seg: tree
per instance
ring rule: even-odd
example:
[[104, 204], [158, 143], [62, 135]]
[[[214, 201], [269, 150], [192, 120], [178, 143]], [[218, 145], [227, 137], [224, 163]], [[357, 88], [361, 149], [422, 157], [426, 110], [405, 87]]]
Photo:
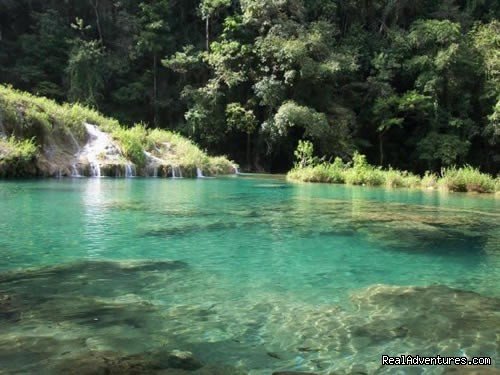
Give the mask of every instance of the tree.
[[141, 54], [149, 54], [152, 60], [152, 66], [151, 68], [152, 78], [151, 103], [153, 115], [153, 124], [158, 127], [158, 67], [159, 57], [161, 53], [170, 39], [169, 33], [169, 27], [166, 21], [169, 14], [169, 4], [168, 0], [155, 0], [151, 2], [142, 2], [139, 4], [140, 12], [139, 20], [140, 24], [140, 31], [136, 42], [137, 52]]
[[88, 41], [78, 40], [71, 51], [67, 69], [70, 87], [69, 92], [69, 97], [72, 101], [76, 101], [91, 106], [97, 106], [104, 86], [105, 62], [105, 55], [102, 47], [99, 41]]
[[256, 130], [257, 124], [257, 120], [254, 114], [251, 110], [247, 110], [238, 103], [229, 103], [226, 108], [226, 115], [227, 123], [230, 128], [240, 130], [246, 133], [247, 137], [246, 150], [246, 154], [247, 166], [250, 170], [251, 166], [251, 134]]
[[200, 9], [202, 17], [205, 21], [205, 29], [206, 47], [206, 51], [210, 51], [210, 20], [215, 17], [221, 10], [231, 5], [231, 0], [202, 0], [200, 4]]

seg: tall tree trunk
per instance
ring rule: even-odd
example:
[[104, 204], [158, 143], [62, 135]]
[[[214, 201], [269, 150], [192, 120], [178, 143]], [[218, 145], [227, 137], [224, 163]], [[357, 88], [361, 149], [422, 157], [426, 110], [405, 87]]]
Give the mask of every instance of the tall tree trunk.
[[158, 125], [157, 96], [157, 56], [156, 52], [154, 52], [153, 57], [153, 91], [152, 96], [153, 122], [156, 127]]
[[206, 32], [206, 48], [207, 52], [209, 52], [210, 46], [210, 17], [208, 14], [206, 17], [205, 34]]
[[96, 24], [99, 36], [101, 43], [103, 43], [102, 29], [101, 28], [99, 11], [98, 6], [99, 8], [99, 0], [95, 0], [95, 1], [90, 0], [90, 3], [94, 10], [96, 18]]
[[380, 133], [379, 136], [379, 154], [380, 158], [379, 160], [380, 166], [383, 166], [384, 160], [384, 154], [383, 141], [384, 133]]

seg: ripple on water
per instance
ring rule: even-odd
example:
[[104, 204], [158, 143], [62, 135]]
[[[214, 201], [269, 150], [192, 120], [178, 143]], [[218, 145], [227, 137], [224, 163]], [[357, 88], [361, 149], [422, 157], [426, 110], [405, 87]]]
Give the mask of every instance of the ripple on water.
[[[235, 179], [209, 181], [129, 181], [102, 180], [58, 183], [63, 189], [53, 194], [53, 182], [40, 182], [42, 189], [30, 189], [30, 183], [0, 185], [0, 195], [9, 197], [0, 209], [0, 267], [21, 267], [0, 274], [0, 361], [5, 372], [66, 373], [75, 366], [121, 373], [133, 368], [148, 372], [160, 362], [172, 373], [228, 374], [240, 371], [267, 375], [275, 371], [301, 371], [319, 374], [380, 373], [409, 373], [409, 368], [380, 368], [381, 354], [460, 355], [486, 355], [499, 360], [499, 339], [500, 251], [499, 214], [492, 199], [455, 199], [456, 195], [427, 197], [419, 193], [337, 187], [290, 185], [280, 180]], [[205, 364], [200, 370], [172, 370], [171, 354], [176, 350], [193, 353], [192, 358]], [[411, 373], [441, 373], [443, 369], [415, 367]]]
[[[425, 287], [404, 287], [376, 285], [352, 293], [350, 304], [334, 305], [315, 305], [295, 300], [285, 295], [259, 292], [238, 300], [224, 299], [224, 293], [212, 290], [202, 298], [183, 299], [185, 289], [197, 287], [204, 276], [181, 262], [150, 261], [106, 262], [81, 262], [1, 274], [0, 317], [4, 333], [0, 338], [0, 356], [7, 369], [20, 367], [50, 369], [49, 363], [62, 363], [62, 358], [82, 361], [92, 353], [123, 353], [112, 361], [126, 362], [127, 355], [182, 348], [190, 351], [203, 363], [221, 362], [264, 373], [272, 369], [296, 369], [321, 373], [364, 368], [366, 372], [392, 373], [378, 367], [381, 354], [459, 355], [463, 352], [470, 356], [498, 356], [499, 346], [497, 331], [500, 324], [500, 299], [438, 285]], [[144, 298], [166, 289], [170, 295], [157, 300]]]

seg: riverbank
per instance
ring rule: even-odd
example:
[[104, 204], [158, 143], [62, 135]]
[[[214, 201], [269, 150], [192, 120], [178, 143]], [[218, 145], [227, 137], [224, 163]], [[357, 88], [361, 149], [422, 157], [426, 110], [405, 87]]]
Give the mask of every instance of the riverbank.
[[208, 155], [188, 139], [169, 131], [157, 129], [147, 129], [143, 124], [137, 124], [131, 128], [125, 128], [117, 120], [106, 117], [94, 110], [77, 104], [60, 104], [43, 97], [39, 97], [4, 86], [0, 85], [0, 177], [6, 178], [17, 177], [84, 177], [88, 176], [97, 177], [107, 176], [118, 177], [148, 176], [153, 177], [193, 177], [232, 174], [237, 171], [237, 167], [225, 157]]
[[455, 192], [500, 193], [500, 178], [483, 173], [471, 166], [467, 166], [459, 168], [453, 167], [443, 169], [439, 175], [431, 172], [426, 172], [423, 177], [406, 171], [400, 171], [392, 169], [384, 169], [368, 164], [364, 155], [355, 154], [352, 163], [345, 163], [338, 158], [332, 163], [327, 162], [305, 165], [298, 165], [287, 174], [288, 181], [301, 182], [332, 183], [353, 185], [382, 186], [390, 188], [411, 188], [442, 189]]

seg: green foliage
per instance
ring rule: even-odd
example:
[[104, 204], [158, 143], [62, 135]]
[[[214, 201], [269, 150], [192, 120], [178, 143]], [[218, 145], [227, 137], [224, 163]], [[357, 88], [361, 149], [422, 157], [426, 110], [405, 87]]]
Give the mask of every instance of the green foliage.
[[17, 160], [23, 162], [27, 162], [32, 161], [35, 157], [38, 151], [38, 147], [35, 143], [34, 139], [18, 139], [12, 136], [1, 140], [2, 144], [0, 146], [0, 156], [2, 161]]
[[167, 42], [168, 38], [169, 26], [166, 21], [169, 14], [169, 5], [167, 0], [154, 0], [156, 1], [141, 2], [139, 5], [139, 22], [141, 26], [140, 31], [136, 37], [136, 51], [140, 53], [153, 53], [161, 51], [163, 47], [162, 44]]
[[70, 84], [69, 95], [70, 100], [93, 106], [97, 104], [104, 86], [105, 60], [105, 55], [100, 42], [96, 41], [85, 42], [80, 40], [72, 49], [70, 55], [67, 70]]
[[118, 140], [124, 155], [137, 166], [142, 167], [144, 166], [146, 159], [144, 151], [147, 147], [148, 136], [146, 128], [142, 124], [138, 124], [129, 129], [121, 128], [117, 128], [112, 134], [113, 137]]
[[181, 166], [188, 169], [200, 168], [206, 175], [226, 174], [234, 173], [234, 165], [225, 157], [210, 157], [190, 140], [177, 133], [156, 129], [152, 129], [147, 135], [146, 150], [168, 161], [173, 165]]
[[431, 172], [426, 172], [423, 178], [406, 171], [399, 171], [391, 168], [384, 170], [368, 164], [365, 156], [357, 153], [353, 157], [352, 166], [345, 165], [339, 157], [332, 163], [325, 162], [318, 164], [311, 163], [302, 165], [298, 164], [288, 173], [287, 178], [293, 181], [335, 183], [344, 183], [353, 185], [384, 186], [391, 188], [437, 188], [438, 186], [451, 191], [465, 192], [491, 193], [499, 190], [499, 179], [483, 173], [469, 165], [462, 168], [451, 167], [443, 169], [441, 177]]
[[436, 188], [438, 186], [439, 176], [435, 173], [431, 173], [433, 172], [426, 171], [421, 181], [421, 187], [425, 188], [432, 189]]
[[3, 120], [3, 125], [10, 134], [21, 134], [27, 136], [37, 136], [37, 141], [41, 141], [40, 136], [51, 132], [58, 128], [71, 130], [75, 135], [81, 139], [85, 131], [83, 125], [85, 108], [77, 106], [69, 111], [69, 107], [62, 107], [55, 102], [46, 98], [38, 97], [0, 85], [0, 116]]
[[360, 154], [356, 152], [353, 157], [353, 164], [352, 168], [346, 169], [344, 173], [345, 183], [353, 185], [358, 185], [379, 186], [384, 184], [385, 180], [384, 175], [381, 170], [370, 165], [368, 163], [365, 155]]
[[[139, 168], [144, 166], [146, 161], [145, 151], [155, 155], [169, 164], [192, 170], [200, 168], [208, 175], [234, 172], [233, 163], [224, 157], [210, 157], [191, 141], [177, 133], [158, 129], [148, 130], [144, 124], [138, 124], [131, 128], [123, 128], [118, 121], [104, 116], [95, 110], [78, 104], [68, 104], [60, 105], [51, 100], [38, 97], [0, 85], [0, 130], [8, 135], [15, 134], [17, 137], [0, 138], [0, 176], [37, 176], [36, 163], [45, 146], [61, 140], [66, 143], [69, 133], [82, 145], [87, 139], [87, 134], [84, 123], [96, 124], [101, 130], [110, 134], [117, 142], [125, 157], [134, 163]], [[37, 130], [37, 137], [30, 138], [33, 129]]]
[[489, 175], [482, 173], [477, 169], [470, 166], [466, 166], [458, 169], [454, 167], [447, 168], [442, 170], [442, 177], [438, 184], [451, 191], [462, 192], [467, 192], [490, 193], [495, 191], [495, 179]]
[[309, 141], [299, 140], [298, 145], [294, 152], [295, 160], [296, 158], [295, 164], [295, 168], [300, 168], [311, 167], [315, 163], [315, 159], [313, 155], [314, 151], [313, 144]]
[[445, 134], [440, 134], [435, 132], [431, 132], [424, 138], [420, 142], [418, 148], [421, 160], [426, 160], [430, 162], [437, 161], [444, 166], [448, 166], [456, 163], [459, 158], [463, 158], [467, 153], [470, 145], [469, 141], [463, 141], [457, 135]]
[[[498, 172], [499, 150], [500, 34], [498, 1], [430, 1], [244, 0], [237, 2], [226, 0], [62, 1], [18, 0], [1, 4], [0, 81], [61, 101], [71, 101], [98, 108], [128, 126], [141, 122], [151, 126], [179, 131], [216, 153], [229, 153], [236, 159], [249, 159], [249, 167], [292, 166], [294, 148], [300, 138], [312, 141], [318, 154], [347, 159], [358, 149], [372, 163], [423, 173], [426, 168], [438, 172], [441, 167], [467, 163], [494, 173]], [[56, 114], [30, 106], [3, 109], [5, 119], [25, 119], [24, 127], [36, 135], [57, 126], [56, 116], [76, 133], [86, 117], [96, 117], [84, 107]], [[108, 120], [96, 119], [108, 126]], [[401, 182], [394, 176], [394, 185]]]
[[200, 4], [200, 8], [203, 18], [206, 18], [211, 16], [222, 8], [227, 7], [231, 4], [231, 0], [202, 0]]
[[299, 105], [293, 101], [289, 101], [282, 105], [277, 112], [274, 118], [274, 123], [278, 134], [282, 135], [286, 134], [289, 128], [294, 127], [300, 127], [305, 129], [305, 135], [314, 138], [321, 138], [328, 130], [329, 126], [325, 114], [316, 111], [308, 107]]
[[226, 117], [228, 126], [233, 129], [237, 129], [245, 132], [249, 134], [253, 133], [255, 131], [257, 124], [256, 118], [252, 111], [244, 108], [238, 103], [232, 103], [227, 105], [226, 110]]
[[0, 138], [0, 177], [24, 177], [31, 176], [37, 173], [33, 165], [38, 153], [38, 148], [34, 140], [35, 139], [18, 139], [12, 136], [8, 138]]
[[195, 46], [189, 45], [184, 47], [182, 51], [179, 51], [169, 58], [162, 60], [162, 64], [166, 67], [178, 73], [182, 74], [186, 74], [195, 70], [199, 67], [202, 62], [202, 56], [200, 52], [195, 50]]

